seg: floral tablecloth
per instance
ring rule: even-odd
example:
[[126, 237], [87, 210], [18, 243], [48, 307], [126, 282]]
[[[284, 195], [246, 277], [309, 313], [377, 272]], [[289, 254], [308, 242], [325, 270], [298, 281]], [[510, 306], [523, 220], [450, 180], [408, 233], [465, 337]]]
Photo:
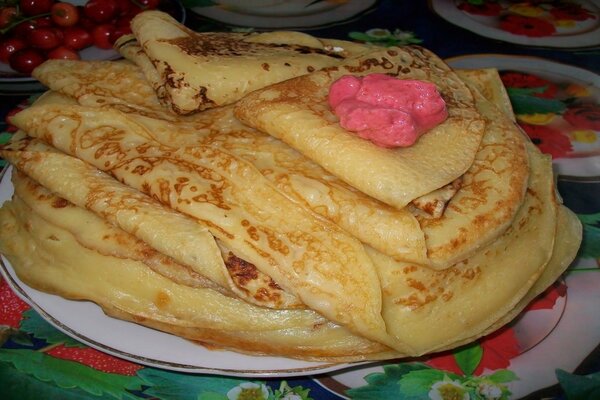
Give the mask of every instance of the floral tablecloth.
[[[86, 346], [53, 327], [12, 291], [6, 280], [0, 279], [0, 396], [4, 399], [179, 399], [201, 400], [236, 399], [451, 399], [550, 398], [589, 399], [600, 398], [600, 186], [600, 42], [600, 4], [596, 1], [553, 2], [549, 1], [514, 2], [483, 0], [455, 1], [372, 1], [356, 2], [340, 0], [304, 1], [302, 7], [323, 7], [313, 14], [288, 19], [268, 14], [248, 20], [244, 13], [235, 14], [230, 7], [218, 7], [219, 1], [188, 0], [187, 25], [197, 30], [240, 30], [278, 28], [304, 30], [318, 36], [370, 42], [383, 46], [418, 43], [433, 50], [455, 67], [468, 68], [496, 67], [500, 70], [520, 125], [542, 151], [553, 156], [557, 174], [557, 187], [567, 206], [577, 214], [584, 226], [584, 239], [578, 257], [563, 278], [533, 302], [516, 322], [468, 346], [426, 358], [360, 366], [331, 373], [299, 377], [245, 378], [214, 375], [187, 374], [127, 361]], [[0, 97], [3, 117], [28, 104], [30, 95], [13, 95]], [[8, 140], [12, 129], [6, 123], [1, 127], [0, 142]], [[259, 26], [243, 26], [249, 21]]]

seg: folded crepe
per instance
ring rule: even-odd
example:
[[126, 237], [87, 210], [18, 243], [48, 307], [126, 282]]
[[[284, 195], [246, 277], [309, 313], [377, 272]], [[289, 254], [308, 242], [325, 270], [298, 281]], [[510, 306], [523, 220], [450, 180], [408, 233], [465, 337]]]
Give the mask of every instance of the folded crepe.
[[[155, 141], [165, 146], [176, 148], [200, 145], [216, 146], [252, 164], [282, 193], [303, 206], [335, 223], [363, 242], [399, 260], [405, 260], [428, 265], [424, 235], [415, 217], [406, 209], [398, 210], [368, 196], [342, 181], [279, 140], [242, 124], [233, 115], [233, 108], [229, 106], [212, 109], [189, 117], [161, 116], [164, 111], [155, 96], [141, 98], [128, 95], [125, 89], [116, 87], [110, 82], [104, 82], [104, 78], [126, 73], [122, 64], [111, 68], [112, 63], [50, 60], [36, 70], [36, 75], [45, 85], [67, 96], [63, 98], [53, 93], [53, 101], [63, 104], [75, 104], [70, 99], [76, 99], [79, 104], [103, 109], [115, 108], [127, 114], [122, 116], [146, 127], [146, 132]], [[145, 85], [144, 93], [152, 92], [149, 84], [140, 78], [139, 68], [129, 66], [126, 81], [131, 82], [137, 87]], [[85, 70], [103, 71], [92, 79], [88, 79]], [[95, 97], [99, 91], [103, 94], [101, 102], [86, 101]]]
[[[210, 288], [192, 287], [175, 282], [149, 268], [146, 264], [134, 259], [102, 253], [93, 248], [84, 247], [70, 231], [54, 224], [23, 203], [16, 204], [14, 200], [4, 204], [0, 211], [0, 250], [10, 261], [20, 278], [36, 289], [76, 300], [91, 300], [103, 307], [106, 312], [124, 319], [216, 346], [254, 354], [267, 353], [299, 358], [330, 360], [336, 362], [395, 357], [399, 354], [381, 345], [351, 334], [347, 329], [331, 323], [312, 310], [276, 310], [254, 306], [238, 299], [226, 296]], [[117, 243], [120, 253], [129, 251]], [[56, 213], [61, 215], [65, 208], [59, 208]]]
[[[176, 113], [183, 115], [234, 102], [253, 90], [325, 67], [336, 65], [350, 53], [338, 45], [341, 41], [329, 45], [310, 35], [297, 32], [240, 33], [199, 33], [192, 31], [165, 13], [158, 11], [139, 13], [132, 21], [131, 27], [137, 41], [143, 50], [135, 59], [142, 67], [162, 102]], [[117, 47], [126, 45], [130, 41], [126, 38], [117, 43]], [[356, 45], [350, 47], [355, 50]]]
[[[404, 207], [415, 199], [451, 183], [462, 175], [472, 164], [485, 129], [485, 123], [477, 109], [472, 93], [456, 74], [436, 56], [425, 49], [414, 47], [393, 47], [383, 50], [378, 50], [345, 62], [340, 65], [288, 80], [251, 93], [236, 103], [236, 116], [249, 125], [280, 139], [352, 186], [381, 201], [399, 209]], [[327, 103], [329, 87], [337, 79], [348, 74], [362, 76], [372, 73], [384, 73], [403, 79], [425, 80], [435, 84], [447, 105], [448, 117], [445, 121], [421, 136], [415, 144], [409, 147], [392, 149], [380, 147], [343, 129]]]
[[554, 191], [551, 160], [530, 145], [531, 173], [526, 197], [509, 229], [489, 246], [483, 248], [467, 259], [443, 271], [421, 268], [409, 263], [399, 263], [376, 252], [369, 253], [378, 268], [384, 292], [383, 314], [389, 330], [398, 339], [409, 344], [418, 352], [424, 353], [438, 350], [468, 337], [473, 337], [472, 332], [482, 332], [512, 309], [523, 298], [543, 272], [553, 252], [556, 228], [557, 202]]
[[[33, 106], [16, 115], [11, 121], [31, 136], [36, 137], [64, 152], [73, 155], [118, 179], [168, 207], [192, 218], [229, 248], [235, 250], [238, 257], [253, 264], [287, 292], [297, 296], [303, 304], [321, 313], [332, 321], [343, 325], [365, 337], [385, 343], [390, 342], [381, 313], [381, 289], [376, 271], [362, 244], [336, 225], [306, 210], [279, 193], [252, 165], [221, 150], [210, 146], [185, 147], [177, 150], [154, 143], [144, 127], [131, 121], [115, 110], [106, 110], [100, 115], [98, 109], [79, 106], [46, 104]], [[77, 159], [55, 154], [0, 151], [0, 154], [41, 184], [76, 204], [85, 204], [88, 193], [79, 193], [81, 201], [73, 201], [71, 192], [81, 192], [84, 187], [80, 182], [94, 178], [97, 173], [82, 171], [82, 177], [75, 177]], [[49, 171], [65, 170], [62, 174], [48, 175]], [[101, 192], [101, 187], [89, 192]], [[403, 344], [391, 343], [399, 348]], [[73, 166], [65, 167], [66, 162]]]

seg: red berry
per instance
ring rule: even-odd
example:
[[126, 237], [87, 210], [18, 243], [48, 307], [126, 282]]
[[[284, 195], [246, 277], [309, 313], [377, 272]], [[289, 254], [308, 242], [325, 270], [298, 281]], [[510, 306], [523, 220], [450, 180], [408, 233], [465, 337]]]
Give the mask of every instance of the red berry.
[[26, 47], [27, 47], [27, 43], [23, 40], [19, 38], [15, 37], [11, 37], [3, 40], [0, 43], [0, 62], [8, 63], [11, 55], [15, 52]]
[[75, 361], [81, 363], [98, 370], [108, 373], [118, 374], [132, 376], [136, 374], [138, 370], [144, 368], [139, 365], [101, 352], [92, 348], [65, 347], [63, 344], [47, 351], [46, 354], [61, 359]]
[[32, 47], [45, 50], [49, 50], [59, 46], [62, 42], [62, 38], [60, 34], [55, 29], [51, 28], [39, 28], [29, 32], [27, 40]]
[[26, 48], [17, 51], [10, 56], [9, 63], [10, 67], [15, 70], [22, 73], [29, 74], [38, 66], [44, 62], [46, 58], [41, 52], [35, 49], [30, 48]]
[[95, 27], [92, 31], [92, 36], [94, 45], [102, 49], [108, 49], [112, 48], [113, 42], [111, 42], [111, 38], [112, 34], [115, 29], [113, 25], [107, 24], [103, 24]]
[[72, 49], [65, 46], [61, 46], [54, 49], [48, 53], [48, 58], [51, 59], [65, 59], [76, 60], [80, 59], [79, 54], [75, 51]]
[[19, 4], [21, 12], [28, 16], [32, 16], [42, 14], [49, 13], [54, 2], [54, 0], [20, 0]]
[[84, 14], [89, 18], [98, 23], [103, 23], [107, 22], [111, 20], [117, 15], [118, 7], [116, 0], [90, 0], [84, 7]]
[[69, 27], [75, 25], [79, 20], [79, 13], [78, 9], [74, 5], [67, 3], [56, 3], [52, 6], [51, 13], [51, 17], [53, 22], [57, 25], [63, 27]]
[[17, 328], [19, 327], [23, 312], [29, 309], [29, 305], [16, 296], [4, 279], [0, 278], [0, 325], [9, 326], [13, 328]]
[[84, 29], [80, 27], [68, 27], [63, 32], [63, 43], [65, 46], [74, 50], [80, 50], [87, 47], [91, 46], [93, 44], [93, 40], [92, 36], [89, 32]]

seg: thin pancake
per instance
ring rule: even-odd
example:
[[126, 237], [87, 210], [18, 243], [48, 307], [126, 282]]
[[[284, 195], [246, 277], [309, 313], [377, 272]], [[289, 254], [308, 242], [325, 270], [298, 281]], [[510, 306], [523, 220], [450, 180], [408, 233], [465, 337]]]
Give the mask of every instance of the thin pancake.
[[493, 241], [510, 225], [524, 198], [529, 172], [528, 158], [525, 146], [526, 139], [512, 121], [473, 88], [477, 106], [481, 114], [486, 118], [487, 126], [480, 148], [476, 154], [473, 164], [461, 179], [461, 188], [454, 195], [448, 204], [442, 216], [436, 219], [426, 218], [419, 218], [426, 239], [429, 258], [434, 268], [442, 269], [462, 260]]
[[[421, 48], [411, 47], [399, 48], [395, 47], [377, 51], [346, 62], [341, 66], [329, 68], [307, 75], [276, 84], [249, 94], [236, 104], [236, 116], [246, 123], [283, 141], [354, 187], [379, 200], [397, 208], [403, 208], [412, 200], [448, 184], [458, 178], [471, 166], [483, 134], [485, 125], [478, 112], [471, 92], [454, 72], [433, 54]], [[328, 89], [336, 79], [346, 74], [363, 75], [377, 73], [387, 73], [402, 79], [417, 79], [433, 82], [438, 88], [447, 105], [449, 116], [445, 121], [422, 136], [415, 145], [406, 148], [390, 149], [382, 148], [343, 129], [327, 103]]]
[[33, 211], [24, 213], [16, 212], [11, 202], [6, 202], [0, 210], [0, 250], [8, 258], [20, 279], [36, 289], [59, 295], [68, 299], [93, 301], [101, 306], [111, 315], [215, 346], [235, 349], [237, 351], [258, 354], [266, 353], [299, 358], [341, 361], [389, 358], [400, 355], [381, 345], [351, 334], [346, 329], [331, 323], [315, 312], [308, 310], [274, 310], [251, 305], [243, 301], [225, 296], [211, 289], [193, 288], [178, 284], [154, 272], [141, 262], [104, 255], [81, 246], [70, 233], [46, 221]]
[[375, 252], [370, 253], [379, 271], [384, 293], [383, 315], [391, 334], [420, 353], [426, 353], [450, 346], [465, 339], [481, 336], [493, 324], [511, 311], [528, 292], [541, 275], [552, 254], [556, 225], [557, 205], [554, 196], [552, 168], [550, 158], [541, 154], [531, 144], [530, 151], [532, 172], [525, 200], [510, 228], [493, 243], [466, 260], [444, 271], [437, 271], [404, 263], [398, 263]]
[[[57, 148], [80, 158], [168, 206], [200, 221], [213, 235], [269, 276], [288, 292], [297, 295], [303, 303], [332, 320], [366, 337], [385, 343], [389, 340], [381, 314], [381, 290], [376, 272], [361, 243], [333, 224], [314, 216], [279, 193], [252, 165], [223, 151], [205, 146], [186, 147], [175, 151], [151, 141], [144, 127], [134, 123], [115, 110], [106, 110], [100, 115], [97, 109], [76, 106], [43, 105], [30, 107], [13, 117], [12, 122], [32, 136], [38, 137]], [[42, 155], [14, 160], [15, 156], [8, 154], [20, 169], [30, 168], [25, 172], [39, 181], [29, 170], [38, 169], [42, 175], [49, 172], [39, 169], [43, 163], [57, 157]]]
[[12, 182], [14, 187], [13, 206], [16, 212], [20, 214], [32, 211], [39, 215], [50, 223], [70, 232], [80, 245], [106, 255], [121, 258], [126, 258], [142, 262], [155, 271], [175, 282], [186, 286], [211, 288], [232, 295], [228, 291], [191, 269], [160, 253], [142, 241], [114, 226], [92, 213], [62, 198], [57, 196], [23, 174], [17, 171], [12, 173]]
[[252, 91], [273, 83], [311, 72], [321, 68], [337, 64], [344, 58], [341, 51], [326, 48], [318, 39], [298, 32], [258, 33], [199, 33], [192, 31], [163, 12], [151, 11], [138, 14], [130, 23], [134, 34], [157, 73], [148, 74], [147, 78], [151, 81], [164, 105], [183, 115], [213, 107], [232, 103]]
[[[69, 61], [47, 61], [36, 75], [48, 86], [68, 96], [76, 98], [81, 105], [103, 108], [116, 108], [124, 112], [137, 123], [144, 125], [154, 141], [175, 148], [200, 145], [217, 146], [253, 164], [282, 193], [303, 206], [335, 223], [363, 242], [399, 260], [428, 265], [424, 235], [417, 221], [407, 209], [398, 210], [368, 196], [345, 183], [279, 140], [244, 125], [233, 116], [231, 105], [209, 110], [189, 117], [163, 116], [164, 112], [150, 86], [143, 78], [136, 67], [93, 62], [85, 63]], [[105, 77], [120, 75], [135, 87], [145, 86], [144, 93], [154, 99], [129, 96], [124, 88], [105, 81]], [[103, 92], [102, 102], [88, 100], [97, 98], [94, 93]], [[83, 72], [88, 70], [103, 71], [93, 75]]]
[[[117, 181], [75, 158], [67, 156], [36, 140], [16, 137], [9, 144], [2, 147], [0, 154], [32, 178], [64, 199], [89, 210], [123, 230], [206, 278], [252, 303], [275, 308], [293, 308], [303, 306], [297, 297], [286, 292], [254, 268], [252, 275], [253, 279], [246, 279], [243, 285], [230, 275], [235, 266], [225, 264], [219, 247], [208, 230], [195, 220], [163, 206], [139, 192]], [[256, 290], [246, 286], [254, 286], [261, 282], [267, 282], [259, 289], [260, 296], [255, 296]]]

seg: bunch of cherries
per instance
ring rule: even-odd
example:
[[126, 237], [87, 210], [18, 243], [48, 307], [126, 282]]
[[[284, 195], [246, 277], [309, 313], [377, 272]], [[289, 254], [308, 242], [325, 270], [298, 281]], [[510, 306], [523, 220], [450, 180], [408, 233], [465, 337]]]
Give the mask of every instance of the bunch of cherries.
[[51, 0], [0, 0], [0, 62], [7, 64], [14, 70], [29, 75], [33, 69], [48, 59], [80, 59], [80, 50], [92, 46], [108, 50], [120, 36], [130, 33], [130, 21], [135, 15], [144, 10], [157, 8], [160, 0], [90, 0], [80, 7], [70, 3]]

